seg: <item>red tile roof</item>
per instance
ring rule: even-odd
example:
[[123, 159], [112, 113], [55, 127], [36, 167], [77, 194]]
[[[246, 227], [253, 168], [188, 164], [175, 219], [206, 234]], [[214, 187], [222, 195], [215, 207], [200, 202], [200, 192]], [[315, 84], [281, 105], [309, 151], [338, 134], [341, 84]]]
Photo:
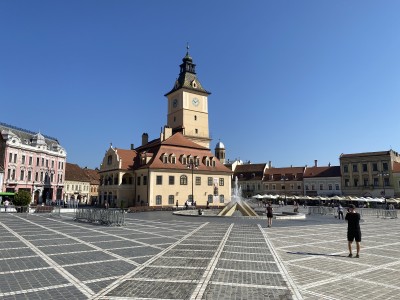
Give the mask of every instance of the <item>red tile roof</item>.
[[323, 166], [319, 167], [307, 167], [304, 173], [304, 178], [319, 177], [340, 177], [341, 175], [340, 166]]
[[358, 153], [346, 154], [342, 154], [341, 153], [340, 158], [348, 158], [362, 156], [374, 156], [389, 155], [390, 153], [390, 151], [379, 151], [377, 152], [368, 152]]
[[77, 164], [68, 163], [67, 161], [65, 171], [65, 180], [68, 181], [75, 181], [90, 182], [91, 180], [83, 170], [84, 169], [80, 168]]
[[134, 150], [130, 150], [115, 148], [115, 151], [119, 158], [122, 162], [121, 169], [127, 170], [132, 168], [133, 166], [134, 159], [136, 158], [137, 154], [138, 153]]
[[84, 168], [83, 170], [88, 177], [89, 177], [90, 181], [90, 183], [94, 185], [98, 185], [100, 182], [100, 176], [98, 172], [98, 170], [88, 169], [89, 168]]
[[[232, 171], [226, 167], [213, 155], [209, 149], [191, 141], [178, 132], [173, 135], [161, 143], [159, 139], [155, 140], [148, 144], [137, 148], [138, 154], [135, 159], [134, 168], [169, 169], [184, 170], [188, 169], [187, 164], [182, 164], [180, 159], [182, 155], [196, 157], [200, 159], [200, 164], [197, 168], [198, 171], [216, 172], [227, 173], [232, 173]], [[165, 163], [161, 160], [164, 154], [168, 155], [174, 154], [176, 158], [176, 163], [174, 164], [169, 162]], [[140, 154], [145, 151], [146, 156], [151, 158], [149, 162], [145, 165], [140, 165]], [[206, 166], [204, 158], [207, 157], [210, 159], [210, 166]], [[211, 163], [213, 157], [215, 162], [215, 168]]]
[[400, 163], [396, 162], [394, 162], [393, 165], [392, 172], [395, 173], [400, 173]]
[[237, 165], [234, 171], [234, 173], [233, 178], [237, 177], [239, 181], [256, 180], [260, 180], [263, 178], [264, 172], [266, 165], [265, 163], [261, 164], [249, 164]]
[[285, 168], [274, 168], [266, 169], [264, 173], [264, 181], [277, 181], [285, 179], [288, 180], [293, 180], [297, 181], [302, 180], [304, 172], [305, 167], [287, 167]]

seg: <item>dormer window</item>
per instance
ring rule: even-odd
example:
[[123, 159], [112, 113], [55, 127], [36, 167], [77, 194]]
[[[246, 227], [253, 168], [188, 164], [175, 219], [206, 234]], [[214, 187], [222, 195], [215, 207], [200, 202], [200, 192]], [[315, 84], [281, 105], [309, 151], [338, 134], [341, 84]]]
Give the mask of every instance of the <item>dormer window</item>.
[[176, 164], [176, 156], [173, 154], [171, 154], [170, 157], [170, 163], [175, 164]]
[[185, 155], [182, 155], [181, 158], [181, 163], [185, 165], [187, 164], [187, 159]]
[[191, 85], [193, 88], [197, 88], [197, 83], [194, 79], [191, 83]]
[[213, 158], [212, 162], [211, 162], [213, 167], [217, 166], [216, 165], [216, 163], [214, 159]]
[[162, 159], [163, 163], [166, 164], [168, 163], [168, 156], [165, 154], [163, 154]]

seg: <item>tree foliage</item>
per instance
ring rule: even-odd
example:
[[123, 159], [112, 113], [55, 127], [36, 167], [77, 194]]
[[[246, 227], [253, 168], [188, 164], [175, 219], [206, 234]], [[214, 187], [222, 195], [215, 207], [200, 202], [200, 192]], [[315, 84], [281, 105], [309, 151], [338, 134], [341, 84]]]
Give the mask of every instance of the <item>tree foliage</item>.
[[16, 193], [14, 198], [13, 203], [16, 206], [26, 206], [30, 204], [31, 200], [31, 196], [30, 192], [23, 190], [21, 190]]

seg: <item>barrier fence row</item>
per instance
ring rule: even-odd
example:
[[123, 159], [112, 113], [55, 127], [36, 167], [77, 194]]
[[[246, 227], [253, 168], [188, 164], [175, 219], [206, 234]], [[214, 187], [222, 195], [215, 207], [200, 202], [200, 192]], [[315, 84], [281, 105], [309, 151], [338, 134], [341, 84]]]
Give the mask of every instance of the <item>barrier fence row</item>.
[[[397, 210], [378, 209], [364, 208], [358, 208], [356, 211], [360, 213], [361, 217], [368, 216], [375, 216], [378, 218], [382, 217], [383, 218], [397, 218]], [[325, 207], [321, 206], [321, 207], [317, 206], [319, 207], [308, 207], [308, 214], [330, 215], [337, 216], [337, 214], [338, 216], [337, 207], [331, 208], [333, 207]], [[346, 209], [344, 207], [344, 213], [346, 213]]]
[[121, 226], [125, 225], [125, 211], [118, 209], [110, 209], [88, 208], [77, 208], [75, 211], [75, 220], [79, 221], [83, 221], [91, 223], [95, 223], [103, 225], [112, 226]]

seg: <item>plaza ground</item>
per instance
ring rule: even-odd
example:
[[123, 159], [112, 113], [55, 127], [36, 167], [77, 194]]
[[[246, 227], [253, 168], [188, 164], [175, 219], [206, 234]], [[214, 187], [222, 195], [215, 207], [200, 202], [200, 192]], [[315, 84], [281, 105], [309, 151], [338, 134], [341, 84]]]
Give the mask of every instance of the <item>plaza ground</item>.
[[361, 225], [363, 236], [361, 255], [359, 259], [347, 258], [346, 223], [331, 216], [307, 216], [307, 220], [275, 220], [272, 228], [266, 228], [266, 220], [238, 218], [218, 218], [174, 216], [169, 212], [128, 213], [125, 227], [105, 227], [72, 221], [72, 214], [63, 214], [59, 217], [43, 215], [8, 213], [0, 213], [0, 299], [226, 299], [398, 299], [400, 290], [400, 253], [399, 220], [367, 217]]

